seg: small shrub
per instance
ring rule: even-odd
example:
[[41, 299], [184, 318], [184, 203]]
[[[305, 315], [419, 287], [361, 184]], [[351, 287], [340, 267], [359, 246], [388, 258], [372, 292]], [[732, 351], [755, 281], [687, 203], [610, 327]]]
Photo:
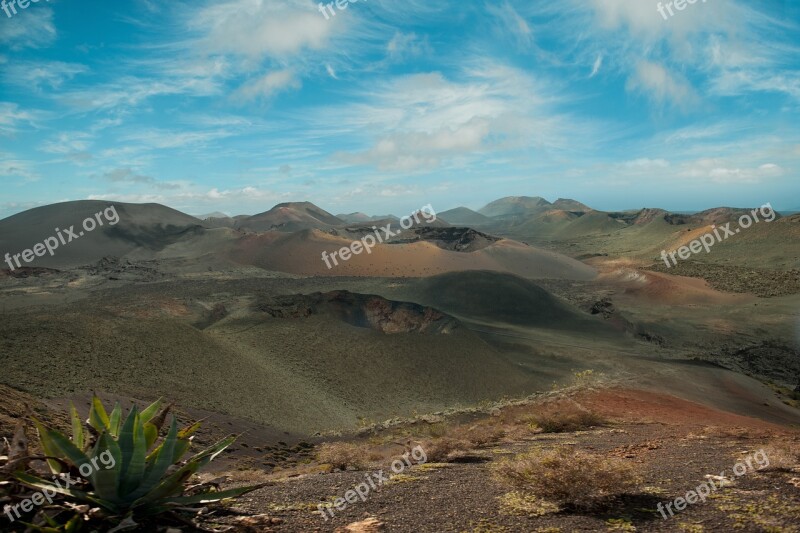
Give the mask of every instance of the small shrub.
[[595, 413], [575, 407], [571, 408], [557, 410], [553, 409], [534, 415], [533, 419], [538, 427], [545, 433], [559, 433], [579, 431], [605, 425], [607, 422], [603, 417]]
[[370, 447], [363, 444], [340, 442], [322, 443], [317, 449], [316, 457], [319, 462], [331, 465], [332, 469], [346, 470], [350, 468], [361, 470], [369, 468], [371, 464], [380, 459]]
[[470, 426], [464, 425], [454, 426], [448, 430], [446, 437], [452, 441], [463, 441], [462, 446], [466, 443], [473, 448], [479, 448], [494, 444], [500, 441], [506, 436], [506, 432], [504, 428], [498, 425], [494, 425], [483, 422]]
[[473, 447], [466, 440], [446, 437], [425, 441], [422, 445], [427, 457], [427, 462], [438, 463], [443, 462], [447, 462], [460, 455], [464, 455], [470, 451]]
[[585, 388], [597, 385], [603, 380], [605, 374], [593, 372], [594, 370], [589, 369], [584, 371], [573, 373], [573, 386]]
[[465, 435], [466, 440], [476, 447], [482, 447], [497, 443], [505, 437], [506, 432], [503, 428], [484, 425], [471, 426], [466, 432]]
[[636, 489], [640, 481], [632, 467], [620, 460], [586, 453], [565, 448], [554, 450], [534, 450], [500, 462], [494, 468], [497, 478], [515, 488], [529, 493], [534, 496], [562, 506], [586, 509], [601, 507], [608, 504], [619, 496]]
[[791, 472], [800, 467], [800, 445], [792, 443], [778, 443], [764, 447], [763, 450], [770, 464], [760, 470], [764, 471], [778, 471]]

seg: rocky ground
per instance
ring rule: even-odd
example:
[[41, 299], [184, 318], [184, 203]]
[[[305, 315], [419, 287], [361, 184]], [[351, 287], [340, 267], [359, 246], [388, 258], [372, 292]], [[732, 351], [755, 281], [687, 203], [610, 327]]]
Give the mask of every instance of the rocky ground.
[[662, 263], [654, 264], [646, 269], [675, 275], [705, 279], [713, 288], [721, 291], [737, 293], [751, 293], [764, 298], [782, 296], [800, 293], [800, 270], [782, 270], [749, 268], [731, 265], [722, 265], [689, 261], [681, 261], [675, 266], [668, 268]]
[[[238, 483], [268, 480], [270, 485], [237, 501], [235, 511], [257, 516], [246, 519], [219, 518], [248, 531], [247, 523], [259, 524], [257, 531], [294, 532], [361, 531], [411, 532], [459, 532], [676, 531], [696, 532], [715, 531], [787, 532], [800, 530], [800, 467], [794, 454], [787, 467], [785, 450], [796, 449], [800, 442], [798, 428], [786, 428], [715, 410], [671, 397], [631, 390], [586, 391], [549, 401], [549, 405], [567, 409], [574, 402], [609, 421], [598, 427], [559, 433], [523, 430], [518, 423], [542, 409], [541, 403], [503, 408], [461, 426], [502, 428], [507, 436], [450, 456], [451, 460], [432, 461], [407, 468], [377, 489], [325, 520], [318, 511], [318, 505], [331, 502], [378, 471], [390, 472], [391, 457], [376, 458], [370, 466], [333, 472], [315, 462], [265, 476], [253, 470], [228, 473], [228, 479]], [[562, 448], [597, 454], [598, 462], [615, 457], [632, 466], [640, 476], [638, 488], [592, 511], [556, 506], [531, 498], [493, 475], [496, 464], [521, 452]], [[668, 503], [722, 472], [727, 480], [707, 498], [666, 519], [657, 510], [658, 502]], [[738, 478], [731, 471], [737, 462], [763, 448], [772, 464], [764, 470], [752, 470]], [[403, 437], [395, 427], [390, 433], [377, 432], [364, 441], [364, 450], [376, 450]], [[574, 483], [593, 483], [588, 479], [576, 479]]]

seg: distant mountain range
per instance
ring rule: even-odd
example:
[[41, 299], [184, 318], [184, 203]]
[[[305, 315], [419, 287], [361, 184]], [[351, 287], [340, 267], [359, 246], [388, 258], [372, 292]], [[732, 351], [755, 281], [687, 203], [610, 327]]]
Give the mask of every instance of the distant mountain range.
[[[749, 210], [720, 207], [692, 214], [671, 213], [662, 209], [645, 209], [617, 212], [601, 212], [573, 199], [561, 199], [552, 202], [540, 197], [513, 196], [492, 201], [478, 211], [463, 207], [440, 212], [428, 229], [413, 226], [390, 243], [350, 261], [334, 275], [426, 275], [456, 270], [483, 269], [507, 271], [533, 277], [545, 275], [559, 277], [559, 268], [579, 278], [589, 275], [565, 256], [549, 259], [524, 243], [574, 255], [613, 254], [644, 261], [657, 257], [663, 249], [673, 250], [710, 231], [711, 226], [735, 220]], [[229, 262], [306, 275], [328, 275], [318, 257], [324, 251], [335, 250], [374, 231], [372, 226], [398, 225], [397, 216], [369, 216], [362, 212], [336, 216], [309, 202], [281, 203], [260, 214], [231, 217], [216, 212], [202, 220], [158, 204], [129, 204], [113, 202], [121, 220], [114, 227], [104, 227], [60, 248], [54, 256], [37, 257], [28, 266], [59, 268], [91, 264], [109, 256], [141, 259], [170, 258], [214, 258], [214, 265]], [[54, 234], [54, 228], [69, 228], [109, 206], [109, 201], [77, 201], [40, 207], [0, 220], [0, 255], [25, 252]], [[714, 260], [725, 259], [724, 249], [760, 264], [795, 265], [800, 254], [794, 252], [800, 216], [792, 215], [768, 224], [758, 224], [715, 249]], [[412, 255], [396, 244], [414, 248]]]

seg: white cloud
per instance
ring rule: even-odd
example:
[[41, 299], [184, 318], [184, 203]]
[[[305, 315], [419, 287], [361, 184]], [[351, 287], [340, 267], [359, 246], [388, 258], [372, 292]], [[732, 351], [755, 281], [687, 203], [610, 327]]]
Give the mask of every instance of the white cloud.
[[670, 104], [682, 109], [686, 109], [694, 106], [698, 100], [698, 96], [688, 81], [681, 74], [669, 71], [662, 65], [647, 61], [640, 61], [633, 75], [629, 78], [626, 88], [630, 91], [640, 91], [646, 94], [659, 104]]
[[207, 54], [231, 54], [256, 59], [271, 57], [284, 57], [294, 55], [305, 49], [320, 50], [328, 43], [335, 26], [335, 21], [328, 21], [307, 2], [292, 0], [277, 2], [269, 0], [229, 0], [210, 3], [197, 11], [188, 22], [190, 28], [201, 33], [200, 45]]
[[149, 79], [130, 76], [122, 76], [114, 81], [104, 84], [99, 84], [91, 88], [74, 89], [70, 91], [62, 91], [53, 96], [68, 106], [80, 111], [90, 110], [94, 111], [121, 108], [134, 108], [153, 97], [174, 95], [207, 96], [218, 94], [220, 89], [211, 78], [175, 77], [161, 77], [155, 76]]
[[24, 123], [32, 125], [37, 118], [41, 118], [39, 113], [21, 110], [18, 104], [9, 102], [0, 102], [0, 135], [11, 135], [19, 131], [19, 126]]
[[40, 149], [45, 152], [57, 154], [69, 154], [77, 152], [85, 152], [91, 145], [92, 136], [84, 132], [76, 131], [74, 132], [65, 132], [57, 134], [54, 139], [44, 141], [41, 145]]
[[334, 69], [328, 62], [326, 65], [326, 70], [329, 76], [334, 79], [338, 80], [340, 78], [338, 78]]
[[490, 3], [486, 3], [486, 10], [488, 14], [495, 17], [498, 21], [497, 33], [502, 36], [513, 35], [518, 45], [522, 47], [526, 47], [531, 45], [533, 41], [533, 34], [531, 28], [528, 23], [508, 1], [497, 5]]
[[149, 176], [142, 175], [137, 173], [132, 169], [128, 167], [114, 169], [104, 173], [102, 176], [103, 179], [116, 183], [126, 183], [147, 185], [162, 189], [172, 190], [182, 188], [179, 184], [161, 182]]
[[77, 75], [85, 73], [89, 70], [85, 65], [55, 61], [45, 61], [41, 62], [29, 61], [15, 61], [4, 69], [3, 79], [6, 83], [29, 90], [34, 89], [41, 90], [43, 85], [55, 90], [60, 88], [64, 82], [72, 79]]
[[772, 163], [767, 163], [754, 167], [747, 167], [739, 166], [729, 160], [718, 158], [706, 158], [684, 164], [678, 175], [681, 177], [695, 179], [702, 178], [714, 183], [735, 184], [756, 184], [772, 178], [778, 178], [785, 175], [785, 170], [779, 165]]
[[489, 120], [477, 118], [470, 122], [455, 128], [442, 128], [432, 133], [420, 132], [392, 134], [383, 138], [371, 149], [363, 153], [341, 157], [344, 161], [354, 164], [372, 165], [381, 170], [404, 171], [413, 171], [440, 166], [444, 157], [480, 151], [484, 141], [490, 132]]
[[246, 82], [234, 95], [247, 101], [262, 98], [269, 98], [277, 93], [287, 89], [299, 89], [302, 84], [296, 77], [293, 71], [289, 69], [271, 72], [263, 76]]
[[644, 171], [668, 168], [670, 166], [669, 162], [664, 159], [655, 159], [642, 158], [622, 163], [622, 167], [639, 171]]
[[463, 166], [464, 158], [488, 152], [522, 149], [528, 150], [546, 147], [556, 150], [567, 149], [580, 138], [588, 144], [592, 143], [590, 131], [577, 131], [587, 126], [582, 120], [560, 115], [552, 109], [557, 100], [554, 91], [521, 70], [486, 61], [470, 64], [457, 80], [452, 80], [437, 72], [396, 77], [370, 85], [357, 93], [357, 99], [364, 102], [338, 106], [315, 114], [315, 128], [333, 128], [345, 135], [350, 135], [370, 145], [366, 150], [336, 154], [338, 161], [350, 164], [370, 165], [386, 171], [409, 171], [432, 170], [456, 161]]
[[17, 159], [11, 154], [0, 152], [0, 177], [17, 178], [22, 178], [23, 182], [32, 182], [40, 180], [40, 176], [37, 172], [33, 170], [33, 163], [26, 160]]
[[189, 147], [203, 146], [211, 141], [228, 137], [234, 134], [233, 133], [223, 129], [208, 131], [175, 131], [156, 129], [149, 129], [138, 132], [130, 133], [121, 140], [137, 142], [148, 148], [159, 149], [171, 149]]
[[0, 26], [0, 44], [12, 50], [18, 50], [26, 48], [41, 48], [50, 45], [57, 38], [57, 33], [53, 18], [53, 9], [37, 5], [35, 9], [28, 9], [24, 14], [20, 13], [7, 20], [4, 13], [0, 12], [0, 16], [4, 17]]
[[386, 50], [389, 58], [393, 60], [399, 60], [408, 58], [412, 58], [433, 53], [433, 50], [430, 45], [427, 36], [420, 37], [415, 33], [408, 33], [396, 32], [387, 45]]
[[597, 75], [602, 65], [603, 61], [603, 56], [602, 54], [598, 54], [593, 65], [591, 74], [590, 74], [589, 78], [592, 78]]

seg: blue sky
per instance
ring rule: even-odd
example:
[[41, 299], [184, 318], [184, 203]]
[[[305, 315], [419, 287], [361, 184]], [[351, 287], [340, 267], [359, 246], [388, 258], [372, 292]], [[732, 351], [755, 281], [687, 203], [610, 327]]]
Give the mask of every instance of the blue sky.
[[332, 212], [405, 213], [430, 203], [439, 211], [462, 205], [475, 208], [504, 195], [571, 197], [603, 210], [654, 207], [688, 211], [723, 205], [754, 206], [769, 202], [778, 209], [800, 208], [800, 10], [793, 1], [698, 1], [664, 20], [651, 0], [398, 1], [360, 0], [326, 20], [315, 2], [297, 0], [129, 1], [50, 0], [33, 4], [9, 18], [0, 10], [0, 217], [48, 203], [89, 198], [162, 203], [195, 215], [218, 210], [231, 214], [264, 212], [278, 202], [308, 200]]

